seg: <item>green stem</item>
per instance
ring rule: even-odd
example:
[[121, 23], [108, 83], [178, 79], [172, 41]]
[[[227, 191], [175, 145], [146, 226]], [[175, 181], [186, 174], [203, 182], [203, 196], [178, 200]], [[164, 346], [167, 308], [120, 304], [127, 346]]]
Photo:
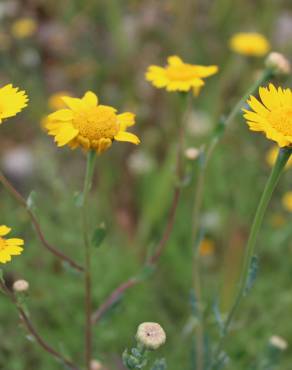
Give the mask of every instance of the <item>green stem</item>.
[[245, 294], [246, 287], [251, 261], [255, 253], [256, 243], [259, 231], [262, 224], [264, 215], [274, 190], [279, 180], [285, 166], [292, 152], [292, 148], [287, 148], [279, 149], [278, 156], [267, 182], [261, 197], [252, 225], [247, 243], [240, 280], [239, 287], [234, 303], [228, 315], [223, 328], [223, 333], [214, 357], [215, 365], [220, 354], [227, 336], [229, 328], [234, 316], [237, 311], [242, 300]]
[[92, 357], [92, 329], [91, 322], [92, 304], [91, 281], [91, 244], [89, 234], [89, 229], [87, 216], [88, 214], [87, 210], [88, 208], [88, 197], [91, 187], [94, 171], [96, 156], [95, 151], [89, 151], [87, 157], [86, 173], [85, 175], [83, 193], [82, 215], [83, 233], [84, 242], [85, 260], [84, 274], [85, 294], [85, 359], [86, 369], [90, 370], [90, 364]]

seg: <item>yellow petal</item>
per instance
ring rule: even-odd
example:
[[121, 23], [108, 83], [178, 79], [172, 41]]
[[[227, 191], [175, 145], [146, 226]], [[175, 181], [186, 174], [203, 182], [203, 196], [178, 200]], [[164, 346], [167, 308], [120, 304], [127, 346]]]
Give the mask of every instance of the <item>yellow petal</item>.
[[131, 133], [122, 131], [120, 131], [114, 138], [115, 140], [120, 141], [128, 142], [132, 143], [136, 145], [140, 143], [140, 139], [135, 135]]
[[5, 225], [1, 225], [0, 228], [0, 236], [4, 236], [8, 234], [11, 230], [11, 228], [10, 228]]
[[183, 62], [180, 57], [179, 57], [175, 55], [173, 56], [171, 56], [167, 58], [168, 64], [171, 66], [178, 66], [183, 64]]
[[77, 112], [86, 108], [86, 105], [85, 105], [83, 100], [78, 98], [66, 97], [62, 97], [62, 99], [67, 106], [74, 111]]
[[69, 124], [67, 124], [60, 127], [59, 131], [55, 137], [55, 141], [57, 142], [58, 146], [64, 146], [78, 135], [79, 131]]
[[194, 69], [198, 76], [199, 77], [203, 78], [208, 77], [218, 72], [218, 66], [214, 65], [210, 66], [204, 66], [196, 65], [194, 68]]
[[55, 120], [66, 121], [70, 121], [73, 117], [73, 112], [69, 109], [61, 109], [55, 112], [50, 114], [48, 117], [49, 120]]
[[82, 99], [85, 104], [89, 107], [93, 107], [97, 106], [98, 102], [98, 100], [97, 96], [93, 92], [89, 91], [87, 92], [86, 92]]
[[120, 126], [120, 130], [122, 131], [126, 130], [126, 128], [134, 125], [135, 123], [135, 114], [134, 114], [130, 112], [124, 112], [126, 113], [118, 114], [117, 117], [118, 123]]
[[18, 238], [11, 238], [6, 240], [6, 244], [10, 246], [19, 246], [24, 244], [24, 241], [22, 239]]

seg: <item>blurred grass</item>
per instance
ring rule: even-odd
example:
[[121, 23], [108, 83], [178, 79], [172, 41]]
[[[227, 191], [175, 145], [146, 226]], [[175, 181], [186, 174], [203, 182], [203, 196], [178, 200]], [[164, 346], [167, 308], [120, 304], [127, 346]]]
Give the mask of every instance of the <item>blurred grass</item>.
[[[47, 238], [77, 260], [82, 261], [82, 241], [80, 230], [79, 210], [74, 203], [74, 195], [81, 187], [85, 160], [81, 151], [57, 150], [51, 140], [40, 129], [40, 118], [49, 111], [46, 101], [50, 93], [66, 89], [79, 96], [86, 90], [92, 89], [99, 95], [102, 102], [137, 113], [137, 130], [142, 139], [142, 146], [118, 145], [98, 159], [90, 212], [93, 225], [105, 221], [109, 234], [101, 249], [95, 251], [94, 266], [94, 301], [96, 308], [118, 284], [139, 271], [143, 257], [160, 237], [166, 218], [174, 181], [172, 154], [175, 148], [178, 123], [176, 97], [150, 87], [144, 80], [144, 70], [150, 64], [163, 64], [166, 56], [179, 53], [186, 61], [219, 65], [221, 73], [208, 81], [199, 98], [194, 101], [195, 125], [214, 127], [220, 115], [227, 112], [251, 83], [264, 60], [245, 60], [232, 54], [228, 49], [228, 38], [235, 32], [249, 30], [263, 32], [270, 39], [274, 49], [291, 57], [291, 38], [282, 35], [292, 35], [292, 8], [289, 1], [233, 1], [229, 0], [203, 1], [157, 1], [80, 0], [59, 2], [18, 2], [16, 13], [1, 20], [0, 31], [10, 37], [11, 47], [1, 51], [0, 76], [2, 84], [10, 81], [27, 90], [31, 103], [25, 112], [1, 127], [0, 148], [1, 157], [23, 144], [33, 154], [34, 162], [33, 172], [26, 176], [13, 179], [21, 192], [28, 196], [30, 188], [36, 192], [37, 215]], [[95, 356], [105, 362], [110, 370], [119, 368], [119, 358], [124, 348], [131, 345], [137, 325], [144, 321], [159, 321], [168, 334], [167, 344], [159, 352], [167, 358], [169, 369], [191, 369], [191, 350], [192, 346], [190, 294], [191, 280], [190, 249], [191, 199], [197, 169], [195, 164], [195, 177], [189, 186], [184, 189], [173, 232], [158, 270], [152, 278], [128, 292], [120, 303], [103, 318], [94, 331]], [[209, 166], [204, 199], [204, 216], [207, 226], [207, 233], [216, 243], [216, 256], [204, 262], [204, 294], [207, 302], [206, 314], [211, 312], [215, 297], [220, 291], [220, 305], [225, 308], [229, 305], [239, 267], [241, 253], [255, 207], [269, 171], [264, 159], [269, 144], [260, 136], [251, 135], [240, 116], [225, 135]], [[292, 307], [291, 288], [291, 217], [281, 209], [280, 196], [291, 187], [291, 171], [287, 171], [269, 208], [259, 242], [262, 252], [259, 278], [249, 297], [244, 303], [228, 344], [231, 360], [228, 369], [246, 370], [264, 348], [270, 336], [277, 333], [292, 344], [292, 327], [287, 320]], [[63, 348], [75, 358], [82, 359], [83, 298], [81, 277], [65, 269], [39, 245], [25, 212], [1, 189], [0, 208], [3, 223], [13, 226], [16, 235], [22, 235], [26, 241], [25, 253], [4, 268], [7, 279], [26, 278], [31, 284], [29, 304], [33, 320], [47, 340], [57, 348]], [[1, 339], [0, 368], [14, 370], [41, 368], [48, 370], [61, 368], [35, 345], [25, 339], [25, 331], [19, 327], [16, 313], [3, 295], [0, 300]], [[14, 40], [9, 29], [13, 20], [26, 15], [34, 16], [40, 25], [37, 34], [26, 40]], [[204, 134], [188, 132], [187, 145], [197, 146], [204, 142], [210, 131]], [[151, 166], [143, 172], [143, 164], [138, 172], [132, 163], [140, 152], [150, 160]], [[290, 349], [283, 354], [280, 370], [288, 370], [292, 353]], [[214, 317], [209, 314], [211, 341], [218, 335]], [[284, 225], [273, 227], [273, 215], [283, 215]], [[205, 121], [200, 114], [206, 111]]]

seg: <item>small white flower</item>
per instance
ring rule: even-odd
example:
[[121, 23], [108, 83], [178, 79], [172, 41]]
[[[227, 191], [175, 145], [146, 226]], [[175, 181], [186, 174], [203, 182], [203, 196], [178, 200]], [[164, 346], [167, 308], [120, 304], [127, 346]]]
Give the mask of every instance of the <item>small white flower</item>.
[[288, 344], [286, 340], [279, 336], [274, 335], [274, 336], [271, 337], [269, 341], [272, 346], [277, 348], [278, 349], [282, 351], [286, 350], [288, 348]]
[[103, 368], [101, 362], [97, 360], [94, 359], [90, 361], [90, 370], [102, 370]]
[[190, 148], [187, 148], [184, 152], [185, 157], [190, 160], [194, 160], [198, 158], [200, 154], [200, 150], [198, 148], [192, 147], [188, 147]]
[[157, 323], [150, 322], [146, 322], [139, 325], [136, 336], [137, 341], [144, 346], [145, 346], [146, 349], [151, 350], [155, 350], [165, 343], [166, 339], [166, 336], [165, 332], [161, 326]]
[[266, 66], [273, 69], [277, 74], [288, 75], [291, 71], [291, 67], [290, 63], [286, 57], [282, 54], [277, 52], [272, 52], [267, 56], [266, 61]]
[[24, 292], [28, 290], [29, 288], [29, 283], [25, 280], [21, 279], [16, 281], [13, 283], [13, 290], [16, 292]]

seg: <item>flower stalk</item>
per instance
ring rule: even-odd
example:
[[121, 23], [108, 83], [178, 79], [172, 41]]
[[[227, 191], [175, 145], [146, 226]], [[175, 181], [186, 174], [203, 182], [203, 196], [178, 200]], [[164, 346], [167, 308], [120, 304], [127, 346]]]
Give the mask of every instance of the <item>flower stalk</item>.
[[91, 270], [91, 244], [89, 234], [88, 215], [87, 211], [88, 207], [88, 196], [91, 188], [94, 171], [96, 156], [96, 152], [93, 150], [89, 150], [87, 156], [86, 171], [85, 175], [83, 191], [82, 218], [82, 223], [84, 244], [85, 264], [84, 280], [85, 294], [85, 359], [86, 369], [90, 370], [90, 362], [92, 358], [92, 326], [91, 319], [92, 311]]
[[274, 190], [278, 182], [286, 164], [292, 153], [292, 147], [285, 147], [281, 149], [280, 147], [277, 159], [269, 177], [259, 202], [254, 218], [247, 243], [246, 248], [240, 280], [239, 287], [234, 303], [228, 315], [222, 330], [222, 336], [214, 357], [215, 364], [217, 363], [227, 336], [229, 328], [242, 300], [245, 295], [248, 277], [252, 259], [255, 253], [258, 234], [263, 221], [264, 215], [271, 198]]

